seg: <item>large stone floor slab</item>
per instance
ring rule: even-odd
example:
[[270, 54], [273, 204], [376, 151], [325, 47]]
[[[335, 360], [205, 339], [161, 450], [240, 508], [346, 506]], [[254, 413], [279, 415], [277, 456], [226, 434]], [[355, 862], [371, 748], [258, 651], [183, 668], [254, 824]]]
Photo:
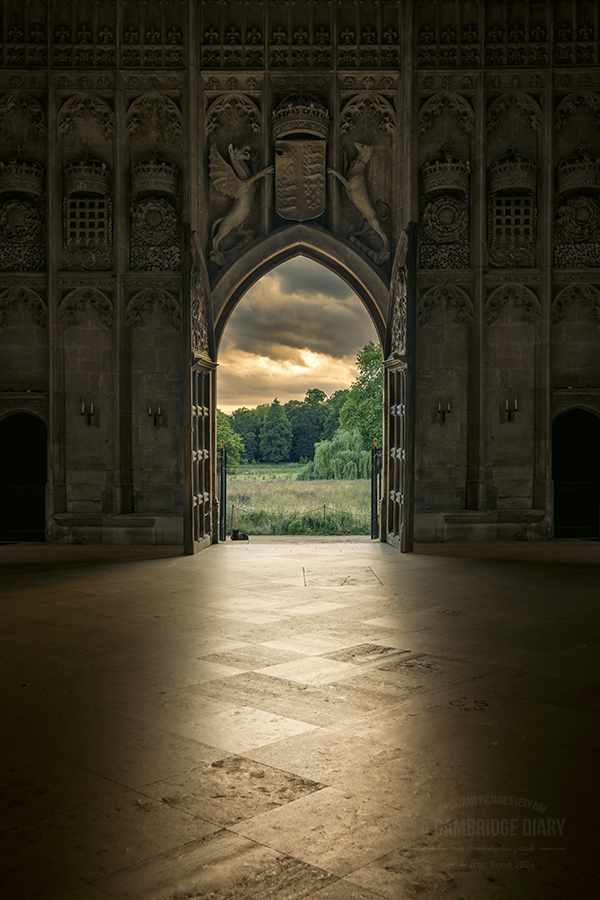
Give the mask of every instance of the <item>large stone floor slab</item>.
[[1, 893], [12, 900], [392, 900], [494, 900], [583, 900], [600, 896], [597, 838], [600, 668], [600, 546], [582, 541], [480, 545], [419, 545], [411, 556], [363, 539], [338, 541], [261, 540], [212, 547], [196, 557], [183, 557], [177, 548], [122, 548], [25, 544], [0, 546], [0, 662], [3, 715], [0, 721]]

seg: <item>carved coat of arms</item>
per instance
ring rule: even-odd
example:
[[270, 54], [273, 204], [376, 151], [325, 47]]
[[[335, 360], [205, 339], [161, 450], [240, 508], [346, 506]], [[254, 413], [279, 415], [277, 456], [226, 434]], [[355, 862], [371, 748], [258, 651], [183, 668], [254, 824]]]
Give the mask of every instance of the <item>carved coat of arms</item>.
[[318, 217], [325, 211], [326, 201], [326, 143], [322, 140], [277, 140], [275, 144], [275, 166], [276, 208], [277, 214], [283, 218], [300, 222]]

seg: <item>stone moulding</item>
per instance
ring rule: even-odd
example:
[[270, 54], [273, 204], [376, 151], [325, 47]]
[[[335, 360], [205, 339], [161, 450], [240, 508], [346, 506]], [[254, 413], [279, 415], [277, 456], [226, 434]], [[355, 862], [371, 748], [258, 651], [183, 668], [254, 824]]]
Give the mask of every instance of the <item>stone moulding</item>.
[[59, 134], [68, 134], [75, 126], [75, 118], [85, 119], [87, 118], [96, 119], [101, 130], [107, 138], [113, 134], [114, 126], [114, 120], [113, 111], [105, 100], [100, 96], [87, 92], [72, 96], [66, 100], [59, 111], [57, 121], [57, 126]]
[[20, 303], [24, 303], [30, 311], [35, 323], [42, 328], [47, 328], [47, 310], [46, 305], [39, 293], [30, 288], [18, 287], [12, 287], [4, 290], [0, 293], [0, 327], [6, 327], [9, 323], [9, 311], [15, 308]]
[[435, 309], [440, 303], [444, 303], [447, 310], [456, 310], [454, 323], [467, 325], [473, 322], [473, 305], [470, 297], [464, 290], [454, 285], [439, 285], [429, 289], [419, 298], [417, 313], [419, 327], [428, 324]]
[[356, 127], [356, 119], [362, 116], [368, 108], [379, 116], [379, 128], [390, 135], [396, 130], [396, 114], [390, 102], [378, 92], [370, 91], [364, 91], [357, 94], [348, 101], [343, 108], [340, 115], [341, 124], [340, 131], [344, 135]]
[[261, 114], [259, 108], [253, 100], [245, 94], [240, 92], [232, 92], [222, 95], [212, 102], [207, 111], [206, 118], [206, 132], [211, 134], [218, 130], [224, 118], [231, 117], [234, 112], [248, 127], [254, 133], [260, 132]]
[[157, 305], [165, 312], [169, 323], [175, 330], [179, 330], [181, 326], [181, 307], [178, 299], [171, 293], [165, 290], [154, 288], [148, 288], [138, 291], [130, 300], [126, 309], [126, 324], [131, 327], [137, 327], [146, 325], [142, 313], [150, 310]]
[[463, 95], [452, 91], [444, 91], [435, 94], [426, 101], [421, 108], [418, 119], [418, 127], [419, 133], [424, 133], [432, 128], [434, 117], [440, 116], [446, 108], [453, 115], [459, 117], [458, 128], [467, 134], [473, 131], [475, 118], [473, 107]]
[[542, 111], [539, 105], [533, 97], [524, 91], [510, 91], [497, 97], [489, 108], [487, 116], [487, 130], [490, 134], [496, 131], [500, 126], [502, 117], [508, 112], [509, 108], [513, 106], [526, 117], [526, 123], [529, 131], [536, 131], [541, 128], [542, 120]]
[[65, 296], [59, 306], [59, 319], [66, 327], [78, 325], [77, 312], [82, 312], [89, 304], [95, 309], [102, 324], [111, 330], [114, 326], [114, 309], [112, 301], [105, 293], [95, 288], [76, 288]]
[[136, 98], [130, 105], [126, 115], [126, 126], [128, 134], [133, 135], [143, 130], [147, 121], [154, 132], [159, 134], [168, 139], [179, 138], [182, 132], [182, 117], [180, 107], [167, 95], [157, 91], [149, 91]]
[[592, 390], [580, 391], [567, 389], [563, 390], [551, 390], [550, 402], [551, 410], [551, 418], [554, 418], [561, 413], [574, 408], [585, 408], [600, 415], [600, 390]]
[[555, 325], [560, 323], [565, 317], [568, 310], [575, 302], [579, 302], [583, 308], [589, 309], [589, 316], [591, 323], [600, 324], [600, 290], [595, 286], [588, 284], [573, 284], [564, 288], [555, 296], [552, 306], [552, 324]]
[[13, 392], [9, 393], [0, 394], [0, 419], [16, 412], [21, 411], [37, 415], [47, 423], [49, 411], [49, 398], [46, 392], [40, 393], [28, 392], [26, 393]]
[[555, 130], [560, 131], [567, 127], [569, 120], [569, 116], [574, 115], [580, 105], [583, 105], [586, 114], [594, 116], [593, 123], [594, 127], [600, 125], [600, 94], [594, 91], [588, 90], [581, 90], [572, 92], [565, 96], [556, 109], [555, 124]]
[[495, 324], [502, 310], [507, 304], [511, 304], [514, 309], [522, 310], [521, 322], [533, 325], [540, 319], [540, 301], [534, 292], [522, 284], [501, 286], [495, 289], [488, 297], [485, 304], [485, 323], [489, 326]]
[[33, 130], [39, 133], [44, 133], [46, 130], [46, 116], [43, 108], [37, 99], [31, 95], [25, 93], [13, 92], [9, 92], [0, 97], [0, 134], [9, 130], [8, 120], [18, 114], [19, 111], [23, 113], [30, 122]]

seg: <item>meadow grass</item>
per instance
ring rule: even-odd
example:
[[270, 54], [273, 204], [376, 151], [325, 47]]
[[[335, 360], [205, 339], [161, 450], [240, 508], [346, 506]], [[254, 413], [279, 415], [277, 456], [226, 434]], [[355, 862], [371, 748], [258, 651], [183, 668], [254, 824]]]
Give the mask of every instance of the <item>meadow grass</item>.
[[227, 532], [231, 532], [232, 527], [250, 534], [295, 534], [299, 535], [366, 534], [370, 533], [370, 483], [369, 479], [296, 481], [295, 477], [303, 465], [298, 463], [244, 465], [228, 472], [227, 511]]

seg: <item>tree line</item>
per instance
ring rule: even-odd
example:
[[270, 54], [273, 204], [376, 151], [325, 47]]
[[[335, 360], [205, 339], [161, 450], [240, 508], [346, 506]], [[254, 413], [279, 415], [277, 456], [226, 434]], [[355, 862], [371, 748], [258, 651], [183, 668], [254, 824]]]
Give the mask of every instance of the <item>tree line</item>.
[[[383, 370], [381, 348], [372, 342], [368, 342], [357, 355], [358, 376], [349, 388], [337, 391], [329, 397], [319, 388], [309, 388], [303, 400], [291, 400], [282, 405], [276, 397], [271, 404], [263, 404], [251, 409], [243, 407], [228, 415], [217, 410], [217, 439], [223, 441], [228, 453], [228, 464], [260, 462], [298, 462], [313, 463], [308, 468], [307, 477], [363, 477], [364, 459], [355, 455], [371, 449], [375, 438], [381, 445], [382, 433], [382, 392]], [[325, 470], [333, 472], [332, 449], [346, 454], [345, 471], [355, 471], [354, 464], [350, 465], [350, 452], [361, 474], [343, 475], [340, 461], [336, 464], [340, 474], [324, 474]]]

